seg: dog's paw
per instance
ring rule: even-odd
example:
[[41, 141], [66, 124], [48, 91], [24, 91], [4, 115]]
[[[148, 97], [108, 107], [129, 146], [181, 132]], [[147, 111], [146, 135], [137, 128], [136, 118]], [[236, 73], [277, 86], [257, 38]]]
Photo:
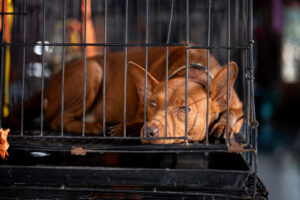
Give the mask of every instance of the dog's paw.
[[110, 136], [115, 137], [119, 137], [123, 136], [124, 128], [125, 127], [121, 124], [119, 124], [109, 127], [109, 132]]
[[87, 123], [86, 122], [85, 127], [86, 134], [91, 135], [98, 135], [102, 132], [103, 128], [102, 124], [98, 123]]
[[[211, 128], [210, 131], [210, 135], [213, 135], [218, 138], [224, 137], [222, 138], [226, 139], [227, 135], [226, 136], [227, 129], [227, 123], [225, 122], [219, 122], [215, 123]], [[228, 133], [230, 137], [233, 133], [233, 131], [232, 127], [229, 127]]]
[[[227, 114], [225, 113], [223, 113], [219, 118], [215, 124], [210, 128], [210, 135], [213, 135], [218, 138], [224, 137], [222, 138], [226, 139], [227, 135]], [[232, 136], [234, 132], [234, 127], [236, 120], [230, 115], [229, 114], [228, 129], [229, 136]]]

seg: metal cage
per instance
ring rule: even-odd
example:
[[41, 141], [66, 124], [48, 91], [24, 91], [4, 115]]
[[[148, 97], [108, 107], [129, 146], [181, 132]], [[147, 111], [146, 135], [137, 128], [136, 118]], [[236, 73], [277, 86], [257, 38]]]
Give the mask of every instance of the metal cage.
[[[252, 0], [206, 0], [200, 1], [192, 0], [178, 1], [174, 0], [164, 1], [155, 0], [133, 1], [125, 0], [121, 1], [91, 0], [92, 7], [88, 8], [88, 0], [66, 0], [48, 1], [14, 0], [14, 12], [6, 11], [5, 5], [8, 1], [2, 0], [1, 65], [0, 127], [11, 128], [8, 140], [11, 146], [10, 151], [11, 156], [0, 165], [1, 193], [7, 197], [31, 198], [34, 191], [36, 198], [64, 198], [69, 197], [92, 198], [117, 198], [118, 194], [127, 198], [191, 198], [198, 197], [214, 199], [267, 199], [267, 193], [256, 175], [257, 163], [257, 125], [254, 102], [253, 31], [253, 11]], [[164, 47], [167, 59], [165, 69], [168, 70], [168, 49], [174, 46], [185, 46], [187, 56], [191, 49], [207, 49], [207, 77], [209, 77], [209, 57], [211, 52], [222, 64], [228, 64], [232, 59], [237, 62], [240, 68], [236, 88], [244, 106], [244, 123], [240, 133], [236, 137], [241, 149], [239, 153], [232, 150], [227, 127], [225, 142], [211, 142], [208, 130], [209, 110], [206, 115], [206, 138], [204, 142], [194, 143], [188, 141], [187, 122], [187, 100], [185, 107], [185, 137], [180, 137], [187, 142], [178, 144], [143, 145], [138, 141], [158, 138], [138, 137], [129, 137], [125, 127], [122, 137], [110, 136], [106, 119], [105, 84], [106, 56], [111, 52], [124, 51], [124, 96], [126, 97], [127, 54], [132, 49], [145, 49], [145, 70], [148, 71], [148, 52], [149, 48]], [[84, 61], [84, 81], [81, 88], [84, 92], [83, 102], [82, 131], [81, 136], [65, 132], [62, 125], [60, 133], [50, 130], [44, 120], [44, 88], [51, 75], [61, 67], [64, 80], [65, 64], [75, 56], [81, 57]], [[94, 47], [97, 53], [102, 53], [104, 58], [103, 96], [103, 132], [97, 136], [85, 136], [86, 110], [86, 79], [87, 49]], [[27, 127], [24, 121], [24, 102], [39, 89], [41, 90], [41, 117]], [[18, 127], [8, 127], [6, 121], [6, 109], [13, 110], [17, 104], [21, 105], [21, 122]], [[87, 33], [87, 17], [94, 21], [96, 35], [100, 35], [95, 42], [88, 42]], [[62, 81], [61, 118], [62, 122], [64, 111], [64, 81]], [[189, 59], [186, 55], [186, 89], [185, 98], [187, 98]], [[12, 27], [6, 27], [6, 16], [15, 18]], [[126, 99], [124, 97], [123, 126], [126, 127]], [[11, 29], [11, 40], [7, 40], [4, 33], [6, 29]], [[76, 31], [75, 22], [81, 22], [81, 29]], [[147, 122], [146, 105], [144, 111], [144, 125]], [[229, 101], [227, 101], [227, 118], [229, 115]], [[11, 65], [11, 75], [7, 75], [7, 70]], [[88, 15], [87, 9], [91, 9], [92, 16]], [[158, 139], [169, 140], [169, 136]], [[77, 41], [72, 39], [77, 33]], [[227, 99], [230, 92], [227, 86]], [[14, 194], [15, 187], [20, 191]], [[11, 58], [6, 55], [10, 50]], [[164, 105], [168, 107], [167, 98]], [[207, 78], [208, 86], [211, 79]], [[147, 79], [145, 83], [147, 89]]]

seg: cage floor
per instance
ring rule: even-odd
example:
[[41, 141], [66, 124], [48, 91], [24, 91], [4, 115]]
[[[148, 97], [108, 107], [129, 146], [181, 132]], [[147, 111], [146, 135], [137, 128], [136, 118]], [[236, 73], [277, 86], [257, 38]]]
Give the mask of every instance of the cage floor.
[[10, 157], [6, 160], [0, 162], [0, 185], [12, 185], [18, 183], [26, 184], [55, 185], [68, 184], [84, 186], [111, 185], [134, 185], [149, 186], [154, 185], [159, 186], [182, 187], [187, 186], [214, 189], [241, 189], [245, 184], [252, 172], [241, 155], [237, 154], [219, 153], [119, 153], [89, 153], [84, 156], [75, 156], [65, 152], [40, 152], [15, 150], [10, 152]]
[[[44, 136], [40, 136], [36, 131], [34, 136], [13, 134], [8, 137], [11, 145], [9, 158], [5, 160], [0, 160], [0, 194], [7, 199], [13, 199], [17, 198], [26, 199], [36, 198], [41, 199], [94, 199], [197, 199], [206, 197], [213, 199], [253, 199], [254, 184], [252, 180], [254, 175], [252, 170], [241, 154], [228, 154], [225, 144], [206, 145], [201, 143], [162, 145], [141, 145], [139, 140], [105, 140], [97, 138], [65, 136], [61, 137], [56, 133], [46, 132]], [[84, 156], [72, 155], [70, 149], [74, 147], [84, 147], [86, 151]], [[260, 195], [261, 199], [265, 199], [264, 195]], [[265, 186], [261, 185], [262, 192]]]

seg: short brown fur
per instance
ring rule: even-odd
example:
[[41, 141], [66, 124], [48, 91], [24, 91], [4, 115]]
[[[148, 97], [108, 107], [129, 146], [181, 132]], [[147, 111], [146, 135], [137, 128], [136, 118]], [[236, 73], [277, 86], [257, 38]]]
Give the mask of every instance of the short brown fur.
[[[156, 137], [165, 137], [165, 126], [167, 126], [167, 136], [176, 137], [183, 137], [185, 133], [185, 113], [182, 108], [185, 104], [185, 70], [178, 71], [168, 82], [168, 125], [165, 124], [165, 82], [166, 48], [149, 48], [148, 59], [147, 113], [147, 128], [152, 127], [160, 133]], [[111, 135], [121, 135], [123, 122], [124, 72], [124, 53], [112, 53], [107, 55], [106, 62], [106, 122], [120, 124], [111, 130]], [[70, 62], [65, 69], [64, 119], [63, 124], [64, 130], [80, 134], [82, 130], [83, 100], [84, 60]], [[130, 127], [143, 122], [144, 115], [145, 75], [145, 50], [140, 51], [128, 51], [128, 63], [126, 107], [126, 124]], [[87, 59], [86, 72], [86, 119], [85, 130], [86, 134], [98, 134], [102, 131], [103, 109], [102, 89], [103, 85], [103, 56], [98, 56]], [[191, 110], [188, 115], [188, 135], [191, 141], [200, 141], [205, 139], [206, 125], [207, 97], [206, 86], [207, 78], [206, 73], [202, 70], [190, 68], [189, 73], [188, 103]], [[214, 77], [211, 81], [210, 88], [209, 121], [210, 133], [220, 137], [226, 132], [226, 108], [227, 66], [222, 67], [214, 57], [210, 54], [210, 72]], [[46, 121], [52, 129], [58, 131], [61, 127], [61, 106], [62, 72], [58, 72], [52, 79], [45, 89], [44, 109]], [[230, 62], [230, 74], [229, 129], [230, 133], [238, 133], [242, 125], [243, 105], [232, 87], [238, 73], [238, 68], [235, 62]], [[169, 75], [178, 68], [185, 65], [186, 59], [186, 47], [169, 47], [169, 69]], [[200, 63], [207, 67], [207, 50], [189, 50], [189, 63]], [[185, 140], [159, 140], [141, 141], [145, 143], [173, 143], [181, 142]], [[155, 98], [156, 107], [151, 106]], [[142, 127], [140, 135], [144, 136]]]

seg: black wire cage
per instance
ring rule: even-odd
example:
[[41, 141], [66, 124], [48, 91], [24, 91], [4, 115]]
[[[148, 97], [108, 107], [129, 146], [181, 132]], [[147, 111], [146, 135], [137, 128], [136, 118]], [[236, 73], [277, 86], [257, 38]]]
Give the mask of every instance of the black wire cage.
[[[257, 168], [257, 123], [255, 115], [254, 95], [253, 50], [253, 11], [252, 0], [183, 0], [120, 0], [116, 1], [100, 0], [16, 0], [10, 1], [2, 0], [1, 23], [1, 106], [0, 127], [12, 129], [8, 137], [10, 157], [1, 161], [0, 180], [0, 196], [7, 199], [22, 198], [57, 199], [61, 198], [98, 199], [112, 198], [139, 199], [188, 199], [192, 198], [225, 199], [267, 199], [267, 192], [256, 174]], [[196, 142], [189, 141], [187, 125], [188, 119], [187, 102], [185, 106], [185, 137], [160, 137], [159, 140], [182, 139], [185, 143], [169, 144], [141, 144], [140, 140], [154, 140], [159, 138], [131, 136], [130, 131], [140, 131], [141, 126], [135, 129], [126, 129], [126, 98], [123, 99], [123, 136], [114, 136], [110, 134], [110, 125], [106, 120], [106, 77], [104, 73], [102, 91], [99, 95], [103, 97], [102, 132], [95, 136], [85, 134], [86, 110], [87, 59], [91, 56], [99, 54], [103, 55], [104, 72], [106, 68], [106, 57], [115, 52], [123, 52], [124, 58], [124, 82], [120, 87], [124, 86], [124, 96], [126, 96], [128, 53], [136, 50], [145, 51], [145, 70], [148, 71], [148, 53], [151, 49], [164, 48], [167, 62], [162, 68], [168, 69], [168, 58], [170, 49], [178, 46], [186, 48], [186, 66], [185, 91], [188, 91], [189, 50], [198, 49], [207, 50], [207, 80], [209, 85], [209, 57], [213, 55], [223, 66], [233, 60], [239, 65], [239, 73], [234, 87], [243, 103], [244, 121], [240, 132], [236, 134], [234, 143], [230, 140], [228, 127], [225, 139], [214, 139], [209, 134], [209, 109], [206, 114], [206, 136], [204, 141]], [[74, 88], [83, 91], [83, 102], [82, 131], [80, 135], [65, 131], [63, 126], [64, 114], [64, 80], [62, 82], [61, 101], [61, 131], [55, 131], [50, 128], [45, 120], [44, 105], [44, 90], [53, 75], [62, 70], [63, 80], [66, 64], [77, 59], [83, 60], [82, 66], [84, 77], [82, 88]], [[39, 91], [41, 101], [39, 117], [30, 122], [26, 120], [27, 113], [24, 102]], [[20, 123], [15, 127], [9, 126], [8, 116], [20, 107]], [[145, 105], [143, 125], [147, 123], [147, 111]], [[227, 126], [228, 126], [229, 104], [227, 100]], [[165, 77], [166, 89], [168, 86], [168, 76]], [[168, 107], [168, 103], [165, 99], [165, 111]], [[227, 86], [227, 99], [230, 92]], [[186, 100], [189, 92], [185, 92]], [[210, 103], [207, 96], [207, 106]], [[6, 31], [10, 37], [6, 38]]]

